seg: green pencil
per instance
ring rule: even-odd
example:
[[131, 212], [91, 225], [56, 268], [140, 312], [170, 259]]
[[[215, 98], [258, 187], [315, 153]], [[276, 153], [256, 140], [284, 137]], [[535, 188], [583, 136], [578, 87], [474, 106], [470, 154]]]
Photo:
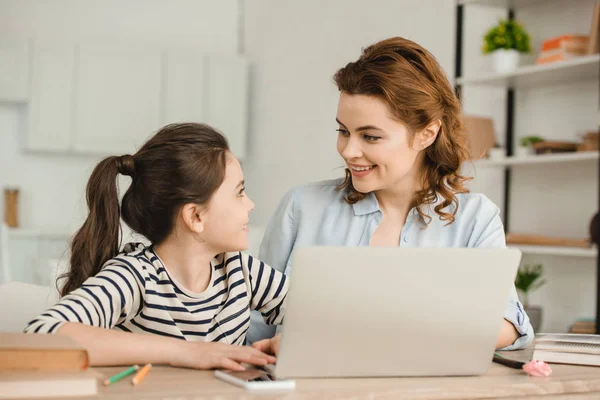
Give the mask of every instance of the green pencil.
[[118, 381], [123, 378], [136, 372], [139, 368], [138, 364], [133, 366], [113, 376], [108, 379], [104, 380], [104, 385], [107, 386]]

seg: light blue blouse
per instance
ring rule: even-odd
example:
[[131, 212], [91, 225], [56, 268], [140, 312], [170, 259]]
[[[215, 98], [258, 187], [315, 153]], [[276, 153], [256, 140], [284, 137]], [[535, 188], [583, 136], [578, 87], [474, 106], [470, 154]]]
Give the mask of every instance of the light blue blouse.
[[[371, 238], [383, 217], [375, 195], [371, 193], [358, 203], [350, 205], [344, 201], [347, 191], [335, 189], [344, 179], [339, 179], [314, 183], [294, 188], [285, 195], [268, 224], [260, 249], [259, 258], [274, 268], [289, 274], [292, 267], [290, 263], [295, 248], [316, 245], [345, 246], [368, 246]], [[477, 247], [506, 248], [505, 235], [498, 207], [483, 194], [456, 194], [459, 206], [453, 223], [448, 226], [446, 221], [441, 221], [433, 210], [435, 204], [428, 206], [422, 210], [432, 218], [425, 230], [423, 220], [414, 207], [409, 213], [401, 234], [400, 247], [446, 247], [473, 248]], [[507, 350], [523, 348], [533, 340], [534, 334], [533, 329], [513, 286], [504, 317], [514, 325], [520, 336]], [[252, 342], [275, 335], [275, 328], [265, 325], [260, 315], [253, 315], [248, 340]], [[443, 211], [453, 211], [453, 205]]]

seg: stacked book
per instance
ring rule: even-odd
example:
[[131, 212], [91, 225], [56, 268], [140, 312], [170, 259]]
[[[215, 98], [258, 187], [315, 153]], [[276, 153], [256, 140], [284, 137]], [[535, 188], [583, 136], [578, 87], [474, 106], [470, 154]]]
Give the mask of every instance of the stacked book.
[[541, 334], [536, 337], [533, 356], [534, 360], [545, 361], [551, 363], [574, 364], [583, 365], [600, 366], [600, 335], [584, 334]]
[[538, 64], [543, 64], [566, 60], [576, 57], [587, 55], [590, 42], [589, 36], [568, 34], [548, 39], [543, 42], [541, 52], [535, 63]]
[[569, 328], [569, 333], [584, 334], [596, 334], [596, 324], [594, 319], [579, 319]]
[[0, 333], [0, 399], [51, 397], [65, 398], [75, 396], [92, 396], [97, 394], [97, 375], [88, 369], [88, 355], [87, 350], [67, 336], [61, 335], [10, 333]]

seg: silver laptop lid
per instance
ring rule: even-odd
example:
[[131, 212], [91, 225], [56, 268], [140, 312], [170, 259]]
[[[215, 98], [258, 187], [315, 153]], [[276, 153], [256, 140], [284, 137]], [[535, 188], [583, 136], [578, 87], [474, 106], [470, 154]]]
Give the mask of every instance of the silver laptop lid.
[[397, 248], [365, 247], [310, 247], [297, 249], [295, 253], [276, 373], [280, 377], [340, 377], [473, 375], [485, 373], [490, 364], [508, 299], [522, 254], [516, 249]]

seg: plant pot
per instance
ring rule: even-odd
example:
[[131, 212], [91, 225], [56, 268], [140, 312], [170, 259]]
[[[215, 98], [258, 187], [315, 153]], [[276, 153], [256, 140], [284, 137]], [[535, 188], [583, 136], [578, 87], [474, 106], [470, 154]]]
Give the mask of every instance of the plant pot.
[[533, 150], [530, 146], [524, 147], [520, 146], [516, 148], [516, 154], [514, 154], [518, 157], [525, 157], [530, 156], [534, 154]]
[[538, 333], [541, 328], [541, 327], [543, 312], [542, 308], [539, 306], [524, 306], [524, 310], [530, 318], [530, 322], [533, 328], [534, 332]]
[[499, 49], [492, 52], [493, 69], [497, 73], [509, 73], [514, 71], [518, 68], [519, 62], [519, 51], [512, 49]]
[[505, 149], [501, 148], [489, 148], [488, 151], [488, 158], [492, 160], [497, 160], [505, 158]]

